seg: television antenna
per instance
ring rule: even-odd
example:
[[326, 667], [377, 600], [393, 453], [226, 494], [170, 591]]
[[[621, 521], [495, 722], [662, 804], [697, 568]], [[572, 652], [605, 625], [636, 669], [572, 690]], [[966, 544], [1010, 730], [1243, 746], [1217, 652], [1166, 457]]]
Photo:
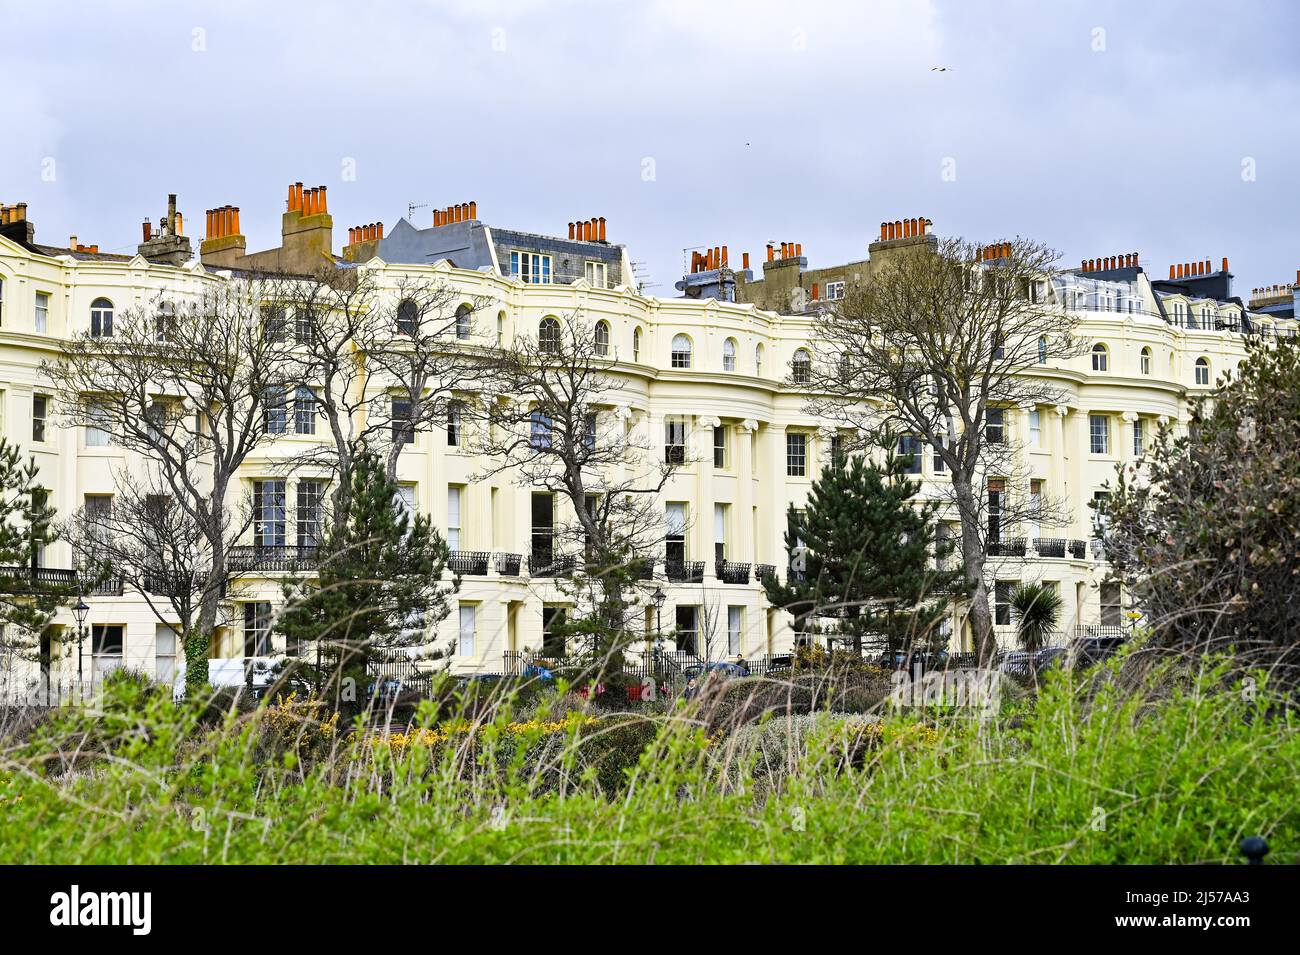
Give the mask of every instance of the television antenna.
[[407, 221], [413, 223], [414, 211], [421, 208], [427, 208], [429, 204], [425, 203], [418, 204], [413, 202], [408, 202], [408, 210]]

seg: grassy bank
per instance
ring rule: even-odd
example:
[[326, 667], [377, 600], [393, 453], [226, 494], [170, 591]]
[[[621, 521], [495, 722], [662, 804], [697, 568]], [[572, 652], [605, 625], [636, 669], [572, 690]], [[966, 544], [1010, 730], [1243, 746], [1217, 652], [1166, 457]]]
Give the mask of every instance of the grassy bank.
[[161, 695], [131, 684], [117, 688], [97, 713], [63, 713], [8, 736], [0, 769], [0, 862], [191, 863], [360, 862], [695, 863], [706, 862], [1153, 863], [1236, 862], [1241, 837], [1262, 834], [1275, 846], [1272, 861], [1294, 861], [1300, 822], [1295, 780], [1300, 777], [1300, 748], [1295, 717], [1264, 690], [1244, 691], [1209, 672], [1155, 696], [1061, 675], [986, 720], [959, 712], [788, 713], [778, 708], [758, 720], [719, 730], [708, 720], [709, 699], [645, 715], [589, 710], [573, 695], [503, 702], [452, 718], [424, 710], [424, 728], [342, 726], [321, 707], [295, 700], [217, 719], [197, 706], [175, 707]]

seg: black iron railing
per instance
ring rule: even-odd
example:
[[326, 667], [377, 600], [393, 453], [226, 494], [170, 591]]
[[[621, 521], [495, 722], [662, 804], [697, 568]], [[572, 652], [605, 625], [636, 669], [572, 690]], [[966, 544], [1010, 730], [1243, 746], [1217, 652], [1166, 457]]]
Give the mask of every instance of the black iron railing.
[[747, 584], [750, 579], [750, 564], [724, 560], [715, 563], [715, 572], [719, 581], [728, 584]]
[[653, 558], [645, 557], [643, 558], [634, 558], [628, 561], [627, 568], [631, 579], [639, 581], [653, 580], [655, 563]]
[[1033, 546], [1039, 557], [1046, 558], [1065, 558], [1067, 554], [1067, 539], [1033, 538]]
[[542, 553], [533, 555], [529, 561], [529, 569], [531, 576], [541, 578], [571, 577], [575, 571], [576, 559], [573, 555], [558, 555]]
[[38, 567], [15, 565], [2, 565], [0, 569], [0, 579], [21, 580], [27, 580], [37, 583], [64, 584], [74, 584], [77, 579], [77, 571], [73, 569]]
[[458, 551], [454, 550], [449, 552], [447, 567], [458, 575], [487, 576], [491, 556], [491, 552], [480, 552]]
[[757, 564], [755, 567], [755, 576], [760, 583], [768, 579], [775, 581], [777, 578], [777, 569], [776, 565], [768, 564]]
[[97, 584], [90, 589], [89, 594], [95, 596], [121, 596], [123, 593], [123, 582], [121, 578], [109, 578]]
[[684, 561], [665, 559], [665, 577], [669, 582], [702, 583], [705, 565], [703, 561]]
[[521, 572], [522, 555], [515, 553], [497, 553], [495, 557], [495, 569], [498, 574], [506, 576], [520, 576]]
[[319, 549], [317, 545], [241, 545], [230, 548], [227, 564], [232, 573], [257, 570], [266, 571], [304, 571], [316, 569]]
[[987, 542], [986, 547], [987, 555], [993, 557], [1008, 557], [1023, 558], [1026, 554], [1026, 538], [1007, 538], [1000, 540]]
[[1071, 540], [1069, 543], [1069, 548], [1071, 559], [1081, 560], [1086, 558], [1087, 546], [1085, 541], [1081, 540]]

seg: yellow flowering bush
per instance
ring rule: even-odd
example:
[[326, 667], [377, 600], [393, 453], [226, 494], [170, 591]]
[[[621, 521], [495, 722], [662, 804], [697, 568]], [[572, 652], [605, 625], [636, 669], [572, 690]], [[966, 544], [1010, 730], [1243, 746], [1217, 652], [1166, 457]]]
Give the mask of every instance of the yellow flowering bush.
[[[412, 728], [404, 732], [368, 735], [358, 738], [355, 734], [349, 739], [359, 743], [364, 751], [373, 752], [377, 751], [399, 756], [417, 747], [433, 748], [455, 736], [472, 736], [482, 728], [464, 720], [457, 720], [444, 723], [435, 728]], [[582, 714], [570, 713], [562, 719], [549, 721], [536, 719], [525, 721], [512, 721], [505, 726], [505, 732], [512, 736], [561, 734], [575, 728], [598, 725], [599, 719]]]

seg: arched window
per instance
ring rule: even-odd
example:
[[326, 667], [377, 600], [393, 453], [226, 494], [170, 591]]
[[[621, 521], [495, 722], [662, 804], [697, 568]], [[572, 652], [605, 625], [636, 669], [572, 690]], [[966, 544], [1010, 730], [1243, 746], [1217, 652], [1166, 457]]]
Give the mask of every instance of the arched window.
[[91, 303], [90, 318], [91, 333], [92, 337], [111, 337], [113, 333], [113, 305], [111, 301], [105, 298], [97, 298]]
[[1210, 365], [1208, 359], [1204, 357], [1201, 357], [1196, 360], [1194, 368], [1195, 384], [1207, 387], [1210, 383]]
[[398, 333], [414, 336], [417, 329], [419, 318], [419, 307], [415, 302], [409, 299], [404, 299], [399, 303], [397, 311], [396, 325]]
[[692, 356], [692, 342], [688, 335], [679, 333], [672, 338], [671, 351], [671, 368], [690, 368]]
[[1108, 351], [1106, 346], [1102, 343], [1098, 343], [1093, 346], [1091, 353], [1092, 370], [1095, 372], [1104, 372], [1108, 371]]
[[723, 367], [724, 371], [734, 372], [736, 369], [736, 363], [737, 345], [735, 339], [728, 337], [723, 344]]
[[795, 351], [791, 364], [792, 378], [795, 384], [804, 385], [808, 384], [811, 376], [811, 357], [806, 349], [801, 348]]
[[496, 343], [498, 347], [503, 346], [505, 341], [505, 335], [506, 315], [504, 311], [499, 311], [496, 321]]
[[638, 327], [634, 329], [633, 338], [633, 361], [639, 361], [641, 350], [641, 342], [642, 334], [641, 329]]
[[552, 316], [548, 316], [539, 323], [538, 340], [539, 350], [544, 353], [553, 353], [558, 352], [560, 348], [561, 328], [558, 319]]
[[606, 356], [609, 354], [610, 338], [610, 328], [607, 322], [601, 320], [596, 323], [594, 331], [594, 337], [595, 353], [600, 356]]
[[1143, 375], [1151, 375], [1152, 353], [1150, 347], [1142, 347], [1140, 354], [1140, 370]]
[[755, 346], [755, 374], [761, 376], [763, 371], [764, 346], [760, 343]]
[[1037, 345], [1037, 364], [1046, 364], [1048, 355], [1048, 342], [1046, 336], [1040, 336]]
[[456, 311], [455, 320], [455, 332], [457, 340], [466, 340], [470, 337], [472, 324], [472, 314], [470, 306], [466, 304], [462, 304]]

